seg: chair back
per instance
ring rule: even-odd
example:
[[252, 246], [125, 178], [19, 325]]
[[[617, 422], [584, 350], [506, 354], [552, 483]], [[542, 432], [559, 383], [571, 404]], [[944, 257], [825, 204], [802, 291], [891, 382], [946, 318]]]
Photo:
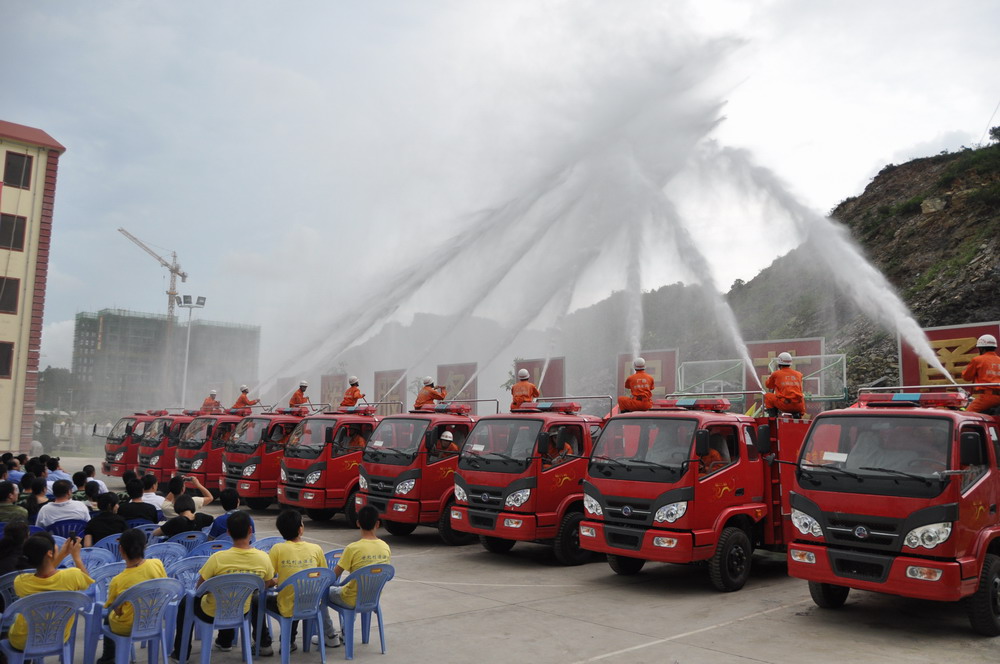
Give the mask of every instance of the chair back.
[[95, 548], [102, 548], [107, 550], [112, 553], [116, 561], [120, 561], [119, 552], [119, 540], [122, 534], [113, 534], [101, 539], [92, 546]]
[[171, 542], [181, 544], [189, 552], [196, 546], [206, 541], [207, 541], [208, 535], [200, 531], [190, 531], [188, 532], [180, 533], [169, 538], [166, 542]]
[[330, 586], [337, 580], [333, 571], [327, 568], [313, 568], [297, 572], [280, 584], [277, 589], [279, 592], [287, 587], [292, 587], [294, 595], [294, 605], [292, 619], [299, 620], [315, 616], [320, 607], [324, 605]]
[[22, 574], [34, 574], [36, 569], [26, 569], [24, 570], [19, 570], [7, 573], [0, 576], [0, 599], [2, 602], [4, 610], [18, 599], [13, 587], [14, 578]]
[[394, 566], [386, 564], [374, 564], [360, 568], [348, 576], [344, 581], [344, 585], [351, 581], [356, 581], [357, 587], [357, 597], [354, 611], [361, 613], [376, 610], [384, 584], [394, 577]]
[[188, 556], [173, 563], [166, 568], [167, 575], [172, 578], [180, 580], [187, 591], [194, 591], [197, 585], [200, 570], [208, 560], [209, 556]]
[[263, 579], [256, 575], [247, 573], [236, 573], [217, 576], [209, 579], [200, 585], [195, 594], [196, 598], [211, 592], [215, 601], [214, 627], [218, 629], [239, 627], [243, 623], [246, 603], [255, 591], [264, 597], [265, 588]]
[[55, 536], [66, 538], [75, 535], [82, 538], [87, 522], [80, 519], [66, 519], [48, 525], [45, 529]]
[[254, 548], [268, 553], [274, 545], [286, 541], [282, 536], [274, 536], [272, 537], [267, 537], [256, 541], [253, 545]]
[[181, 544], [174, 542], [165, 542], [147, 546], [145, 552], [145, 558], [156, 558], [162, 561], [165, 567], [187, 556], [189, 551]]
[[134, 616], [131, 634], [132, 641], [158, 638], [162, 633], [165, 614], [171, 604], [183, 596], [185, 588], [182, 582], [173, 578], [159, 578], [143, 581], [129, 588], [117, 597], [109, 609], [113, 610], [127, 602], [132, 603]]
[[215, 538], [213, 541], [227, 541], [231, 542], [233, 541], [231, 536], [227, 533], [223, 533], [223, 534]]
[[88, 570], [90, 576], [94, 579], [95, 583], [92, 587], [96, 602], [103, 604], [106, 600], [108, 592], [108, 588], [111, 580], [125, 569], [127, 563], [119, 561], [103, 565], [94, 570]]
[[43, 532], [45, 532], [44, 528], [34, 525], [29, 525], [29, 536]]
[[62, 547], [65, 542], [67, 538], [65, 537], [53, 534], [52, 537], [56, 547], [57, 551]]
[[232, 541], [216, 540], [212, 541], [206, 541], [194, 547], [189, 553], [190, 556], [209, 556], [218, 551], [228, 549], [232, 547]]
[[127, 519], [126, 522], [129, 528], [141, 528], [147, 525], [153, 525], [155, 530], [155, 528], [158, 525], [153, 523], [148, 520], [140, 518]]
[[134, 526], [130, 525], [130, 528], [136, 528], [142, 531], [146, 535], [147, 543], [150, 543], [153, 538], [153, 534], [159, 527], [159, 525], [147, 522], [144, 520], [138, 520], [143, 522], [142, 524]]
[[[94, 547], [86, 547], [81, 549], [80, 556], [83, 563], [88, 572], [93, 571], [105, 565], [117, 562], [116, 556], [104, 548]], [[64, 561], [66, 567], [70, 567], [75, 566], [72, 557], [68, 556]]]
[[2, 627], [5, 631], [9, 629], [17, 615], [22, 616], [26, 624], [26, 637], [24, 655], [29, 658], [33, 655], [52, 654], [62, 649], [65, 643], [65, 632], [68, 624], [92, 604], [92, 599], [82, 592], [62, 591], [51, 591], [36, 594], [17, 600], [11, 604], [3, 616]]
[[338, 563], [341, 557], [344, 549], [342, 548], [329, 551], [325, 553], [325, 558], [329, 569], [333, 570]]

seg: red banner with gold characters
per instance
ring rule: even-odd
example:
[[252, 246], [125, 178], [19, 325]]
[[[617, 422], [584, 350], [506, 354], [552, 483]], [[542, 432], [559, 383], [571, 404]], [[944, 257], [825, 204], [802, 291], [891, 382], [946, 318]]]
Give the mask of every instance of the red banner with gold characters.
[[[666, 350], [641, 350], [641, 357], [645, 360], [647, 373], [651, 375], [654, 381], [653, 399], [660, 399], [676, 390], [676, 380], [678, 353], [676, 349], [668, 349]], [[633, 356], [627, 352], [618, 355], [617, 361], [616, 382], [617, 395], [625, 395], [624, 381], [634, 372], [633, 365]]]
[[[477, 369], [477, 363], [465, 363], [438, 365], [436, 384], [447, 388], [448, 394], [448, 400], [454, 400], [477, 399], [477, 379], [473, 379], [467, 386], [466, 383], [475, 376]], [[472, 412], [476, 413], [477, 409], [473, 407]]]
[[[810, 375], [824, 367], [822, 358], [794, 360], [798, 357], [820, 356], [825, 354], [825, 337], [753, 341], [745, 343], [753, 365], [754, 373], [758, 376], [762, 386], [771, 372], [770, 363], [782, 352], [787, 352], [793, 356], [793, 368], [804, 375], [803, 388], [806, 393], [814, 394], [823, 393], [817, 377], [814, 385], [810, 384]], [[758, 390], [758, 385], [748, 368], [746, 380], [746, 390]]]
[[[938, 359], [957, 381], [961, 382], [961, 375], [971, 359], [979, 354], [976, 345], [977, 340], [981, 335], [990, 334], [996, 337], [1000, 336], [1000, 321], [924, 328], [924, 332]], [[951, 383], [948, 379], [918, 356], [911, 346], [898, 337], [900, 380], [902, 385], [938, 385]]]
[[343, 396], [347, 388], [347, 374], [321, 375], [320, 396], [321, 394], [320, 402], [324, 404], [329, 404], [331, 411], [336, 410], [343, 399]]
[[[402, 412], [407, 412], [412, 405], [414, 399], [406, 393], [408, 387], [406, 383], [405, 369], [376, 371], [374, 375], [374, 388], [372, 393], [381, 401], [402, 402]], [[377, 407], [377, 414], [381, 417], [400, 413], [399, 408], [394, 405], [383, 405]]]
[[[565, 357], [549, 358], [547, 370], [545, 369], [546, 359], [536, 359], [520, 360], [516, 362], [516, 371], [527, 369], [530, 375], [529, 380], [538, 386], [542, 398], [566, 396], [565, 363]], [[543, 369], [546, 374], [542, 378]]]

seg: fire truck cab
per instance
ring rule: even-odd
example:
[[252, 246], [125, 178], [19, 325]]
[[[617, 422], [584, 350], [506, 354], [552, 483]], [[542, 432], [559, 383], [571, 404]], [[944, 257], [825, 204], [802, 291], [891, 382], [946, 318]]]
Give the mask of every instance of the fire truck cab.
[[175, 455], [178, 443], [197, 411], [186, 411], [172, 414], [163, 410], [150, 412], [157, 417], [148, 424], [144, 436], [139, 443], [137, 475], [153, 474], [159, 483], [165, 483], [175, 472]]
[[763, 457], [773, 442], [778, 459], [795, 459], [809, 423], [787, 418], [757, 419], [728, 411], [731, 402], [724, 398], [671, 398], [655, 401], [652, 410], [616, 415], [607, 422], [589, 462], [584, 488], [585, 519], [580, 526], [581, 547], [606, 554], [611, 568], [620, 575], [636, 574], [647, 561], [678, 563], [707, 561], [712, 584], [721, 591], [739, 590], [748, 581], [754, 547], [782, 550], [786, 543], [788, 509], [781, 491], [782, 473], [791, 473], [787, 464], [771, 464]]
[[816, 418], [803, 445], [790, 489], [794, 540], [788, 548], [789, 575], [808, 580], [811, 595], [819, 607], [834, 608], [844, 605], [851, 588], [908, 597], [951, 602], [962, 600], [973, 629], [987, 636], [1000, 636], [1000, 474], [1000, 426], [993, 416], [961, 411], [968, 401], [963, 391], [881, 393], [863, 390], [854, 407], [826, 412]]
[[276, 499], [280, 470], [280, 464], [286, 444], [293, 430], [309, 412], [305, 407], [292, 408], [280, 408], [272, 412], [265, 412], [246, 416], [238, 423], [230, 439], [226, 444], [222, 459], [222, 476], [219, 481], [219, 489], [234, 488], [250, 508], [263, 511]]
[[[391, 534], [400, 536], [412, 533], [419, 524], [437, 527], [443, 540], [452, 546], [472, 542], [473, 535], [451, 529], [450, 509], [454, 501], [455, 474], [459, 453], [476, 420], [468, 404], [451, 402], [429, 405], [405, 414], [388, 416], [380, 421], [364, 451], [360, 468], [359, 489], [355, 499], [358, 508], [367, 504], [373, 505], [382, 516], [382, 523]], [[452, 433], [452, 445], [441, 445], [440, 438], [446, 431]], [[454, 447], [454, 450], [443, 450], [439, 447]]]
[[105, 460], [102, 464], [102, 473], [111, 476], [121, 477], [126, 470], [137, 468], [139, 442], [143, 436], [148, 425], [156, 417], [148, 412], [137, 412], [132, 415], [123, 417], [118, 421], [107, 435], [105, 445]]
[[244, 417], [250, 414], [250, 409], [229, 409], [220, 414], [200, 413], [188, 426], [178, 443], [175, 462], [177, 472], [197, 478], [206, 487], [218, 494], [223, 452], [237, 425]]
[[579, 414], [581, 404], [569, 401], [524, 403], [510, 414], [485, 416], [478, 421], [462, 450], [455, 475], [455, 502], [450, 511], [451, 529], [478, 535], [483, 547], [494, 553], [508, 552], [518, 540], [552, 544], [557, 559], [564, 565], [583, 564], [594, 554], [579, 547], [579, 524], [584, 519], [582, 483], [595, 439], [601, 430], [601, 418]]
[[337, 412], [314, 415], [303, 419], [296, 427], [288, 441], [280, 465], [280, 483], [277, 490], [279, 503], [304, 509], [312, 520], [327, 520], [342, 509], [349, 524], [355, 528], [357, 523], [355, 497], [358, 490], [359, 468], [364, 448], [378, 422], [375, 405], [341, 407]]

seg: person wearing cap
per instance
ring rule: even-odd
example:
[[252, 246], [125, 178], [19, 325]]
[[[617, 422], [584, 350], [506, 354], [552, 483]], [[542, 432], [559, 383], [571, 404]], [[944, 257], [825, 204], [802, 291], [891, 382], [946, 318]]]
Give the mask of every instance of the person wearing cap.
[[995, 337], [989, 334], [980, 336], [977, 342], [978, 356], [973, 358], [962, 373], [962, 377], [966, 382], [975, 384], [990, 383], [997, 385], [971, 388], [976, 397], [967, 408], [967, 412], [985, 412], [1000, 405], [1000, 356], [996, 354], [997, 342]]
[[791, 368], [792, 362], [792, 356], [787, 352], [781, 352], [777, 358], [778, 368], [767, 377], [765, 385], [767, 389], [772, 390], [764, 395], [764, 404], [769, 417], [776, 417], [779, 412], [789, 413], [799, 419], [805, 412], [805, 405], [802, 378], [801, 373]]
[[248, 396], [249, 389], [247, 385], [241, 385], [240, 388], [241, 393], [237, 400], [233, 406], [234, 409], [244, 408], [248, 408], [259, 403], [261, 400], [250, 400]]
[[217, 393], [216, 389], [212, 389], [209, 394], [209, 396], [205, 398], [202, 405], [201, 410], [213, 410], [221, 407], [221, 403], [216, 399]]
[[427, 404], [432, 404], [437, 400], [442, 400], [446, 398], [447, 394], [447, 390], [444, 386], [439, 389], [435, 389], [435, 385], [433, 380], [430, 376], [426, 376], [422, 379], [423, 387], [419, 392], [414, 403], [413, 409], [416, 410]]
[[537, 386], [529, 381], [529, 370], [521, 368], [517, 373], [518, 381], [511, 388], [512, 397], [511, 410], [518, 408], [524, 403], [532, 401], [540, 396]]
[[650, 409], [652, 405], [652, 394], [655, 384], [653, 377], [645, 371], [645, 360], [638, 356], [633, 363], [635, 372], [626, 379], [624, 386], [631, 392], [631, 397], [618, 397], [618, 409], [623, 413], [633, 411], [645, 411]]
[[350, 407], [355, 406], [360, 399], [364, 399], [366, 395], [361, 392], [358, 386], [359, 384], [359, 379], [355, 376], [350, 376], [348, 380], [349, 383], [349, 387], [346, 391], [340, 406], [345, 407]]
[[309, 400], [305, 395], [308, 385], [307, 381], [300, 381], [299, 387], [292, 395], [289, 402], [289, 407], [297, 407], [304, 404], [308, 404]]
[[452, 432], [448, 431], [444, 431], [440, 436], [435, 444], [433, 451], [436, 456], [443, 459], [448, 453], [459, 453], [459, 448], [454, 442], [454, 438]]

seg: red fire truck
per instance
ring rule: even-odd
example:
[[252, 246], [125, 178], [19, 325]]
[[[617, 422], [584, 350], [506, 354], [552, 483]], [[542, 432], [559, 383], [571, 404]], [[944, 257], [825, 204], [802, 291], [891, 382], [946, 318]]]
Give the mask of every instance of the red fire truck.
[[810, 593], [818, 606], [833, 609], [844, 604], [851, 588], [909, 597], [942, 601], [962, 601], [973, 628], [983, 635], [1000, 636], [1000, 519], [997, 508], [1000, 497], [1000, 427], [994, 417], [962, 411], [968, 399], [962, 391], [881, 393], [863, 390], [855, 407], [825, 412], [817, 417], [802, 448], [801, 457], [790, 487], [794, 541], [788, 547], [789, 574], [809, 581]]
[[468, 403], [449, 402], [425, 406], [405, 414], [388, 416], [379, 423], [363, 453], [356, 504], [358, 508], [369, 503], [381, 513], [384, 527], [393, 535], [409, 535], [419, 524], [437, 527], [443, 540], [452, 546], [472, 542], [473, 535], [452, 530], [450, 508], [454, 500], [454, 476], [458, 461], [458, 452], [436, 451], [440, 437], [447, 432], [451, 433], [455, 447], [460, 450], [476, 419], [470, 415], [471, 407]]
[[[121, 477], [127, 469], [135, 469], [138, 461], [138, 447], [148, 425], [156, 417], [150, 412], [143, 413], [137, 412], [130, 416], [122, 417], [107, 435], [105, 445], [105, 460], [102, 464], [102, 473], [111, 476]], [[93, 431], [96, 436], [96, 424]]]
[[676, 563], [707, 561], [712, 584], [721, 591], [739, 590], [749, 578], [753, 548], [784, 550], [789, 532], [787, 497], [781, 490], [783, 475], [793, 472], [787, 463], [769, 463], [761, 456], [770, 452], [772, 439], [779, 462], [795, 460], [809, 423], [788, 418], [758, 419], [727, 411], [731, 403], [723, 397], [705, 398], [671, 398], [655, 401], [652, 410], [618, 415], [608, 420], [592, 455], [584, 485], [585, 519], [580, 526], [581, 547], [606, 554], [611, 568], [618, 574], [635, 574], [649, 561]]
[[184, 411], [180, 413], [171, 414], [165, 410], [150, 412], [157, 417], [148, 424], [144, 435], [139, 444], [137, 475], [153, 474], [159, 483], [164, 483], [173, 475], [175, 468], [175, 453], [179, 440], [198, 411]]
[[293, 430], [309, 412], [307, 407], [280, 408], [272, 412], [264, 412], [244, 417], [237, 425], [230, 439], [226, 444], [222, 460], [222, 476], [219, 481], [219, 489], [235, 488], [250, 508], [264, 511], [276, 499], [281, 461], [286, 443]]
[[303, 419], [296, 427], [288, 441], [280, 465], [280, 483], [277, 489], [278, 503], [303, 508], [312, 520], [328, 520], [338, 511], [343, 510], [348, 523], [356, 528], [356, 513], [355, 496], [358, 490], [359, 468], [364, 447], [378, 421], [375, 404], [340, 408], [337, 412], [314, 415]]
[[485, 416], [477, 422], [462, 450], [455, 476], [455, 502], [450, 511], [452, 529], [478, 535], [485, 549], [498, 553], [508, 552], [517, 541], [542, 542], [552, 545], [557, 559], [564, 565], [582, 564], [592, 557], [592, 553], [581, 549], [579, 543], [579, 525], [583, 518], [582, 482], [595, 438], [601, 430], [601, 418], [579, 414], [581, 404], [570, 401], [527, 402], [510, 414]]
[[200, 414], [188, 426], [178, 443], [175, 462], [177, 472], [195, 477], [206, 487], [217, 493], [220, 479], [223, 452], [238, 423], [246, 416], [250, 415], [251, 409], [230, 409], [221, 414]]

